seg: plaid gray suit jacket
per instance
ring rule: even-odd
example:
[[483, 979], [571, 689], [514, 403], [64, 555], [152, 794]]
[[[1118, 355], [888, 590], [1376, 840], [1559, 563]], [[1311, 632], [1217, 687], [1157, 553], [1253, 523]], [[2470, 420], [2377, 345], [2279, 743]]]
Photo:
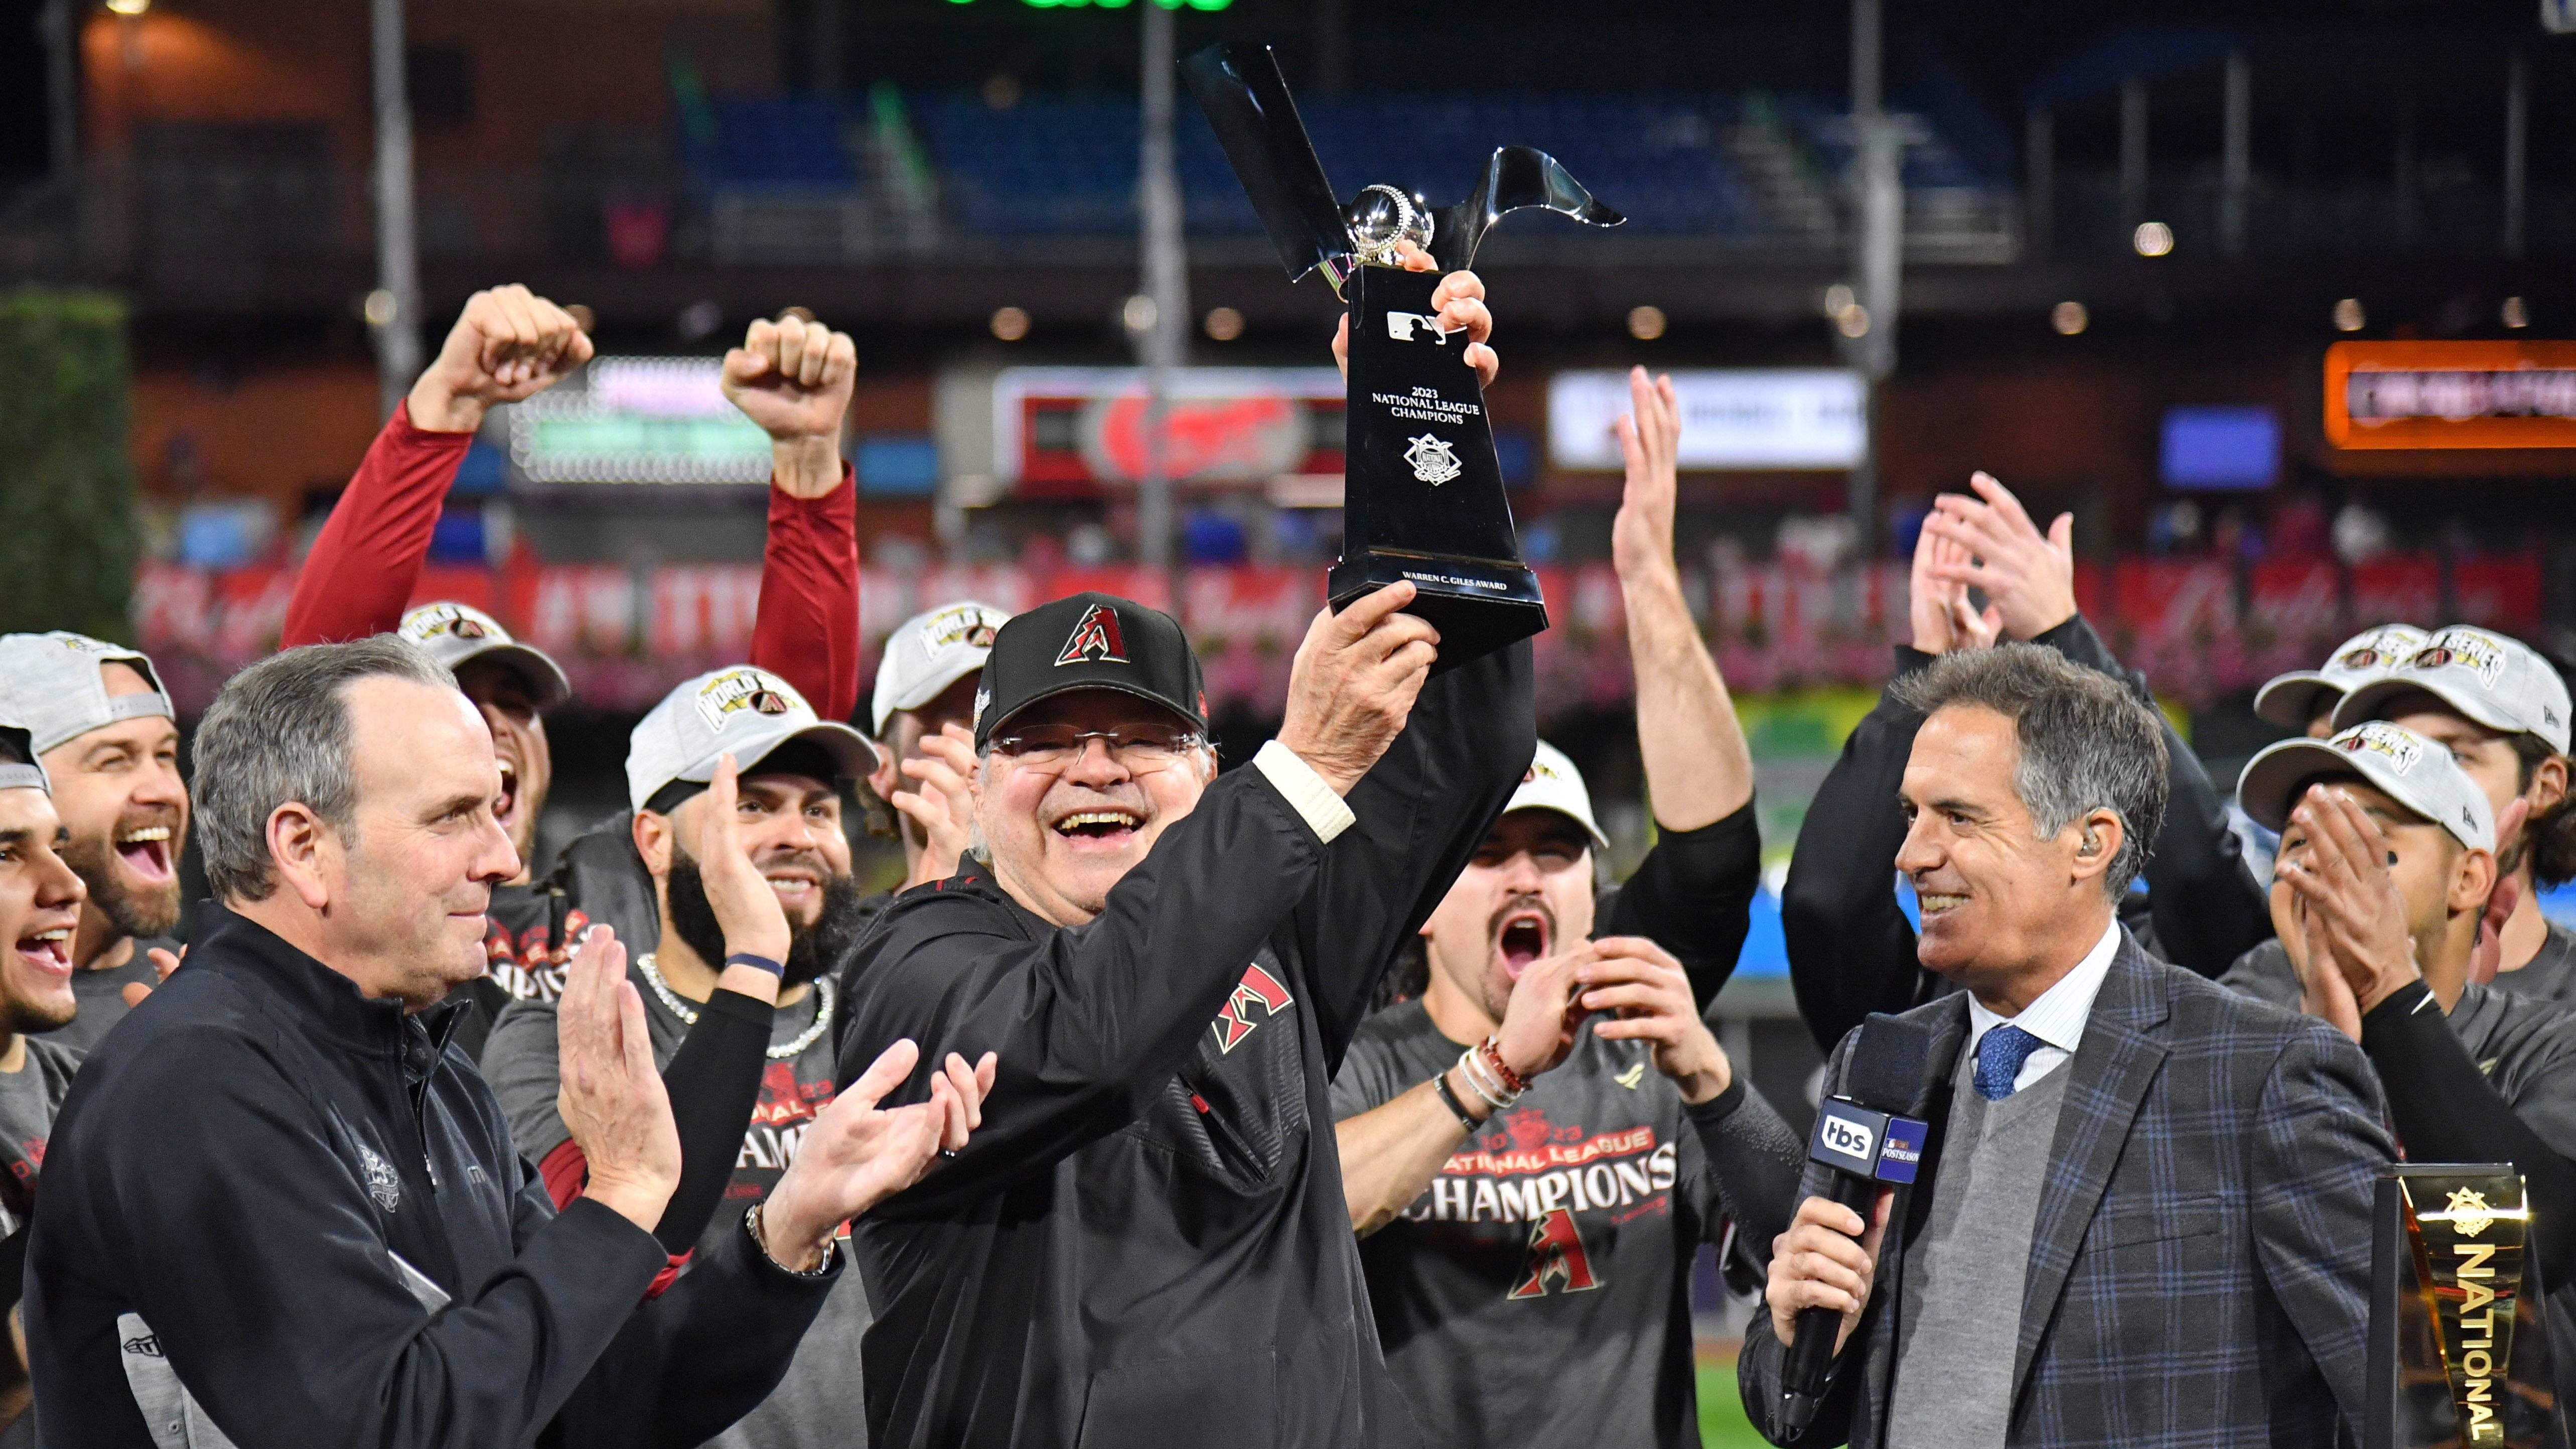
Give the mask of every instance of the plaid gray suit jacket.
[[[2325, 1025], [2249, 999], [2145, 954], [2125, 932], [2072, 1061], [2026, 1270], [2008, 1426], [2012, 1446], [2084, 1446], [2326, 1446], [2357, 1437], [2363, 1389], [2373, 1180], [2395, 1158], [2377, 1078], [2357, 1046]], [[1746, 1411], [1773, 1442], [1880, 1448], [1890, 1400], [1903, 1302], [1900, 1258], [1921, 1236], [1937, 1181], [1951, 1077], [1968, 1030], [1965, 995], [1956, 993], [1906, 1014], [1935, 1023], [1930, 1170], [1895, 1202], [1869, 1305], [1839, 1360], [1823, 1412], [1800, 1440], [1787, 1439], [1777, 1417], [1783, 1352], [1765, 1312], [1757, 1312], [1738, 1365]], [[1822, 1190], [1823, 1171], [1811, 1166], [1802, 1194]], [[1834, 1054], [1837, 1084], [1852, 1043], [1848, 1036]]]

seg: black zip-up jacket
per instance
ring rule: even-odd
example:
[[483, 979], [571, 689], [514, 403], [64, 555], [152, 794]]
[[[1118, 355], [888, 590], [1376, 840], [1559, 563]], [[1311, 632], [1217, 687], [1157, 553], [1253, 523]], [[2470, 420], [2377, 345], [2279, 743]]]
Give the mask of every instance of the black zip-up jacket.
[[[1102, 915], [1081, 928], [1057, 928], [1011, 901], [980, 867], [900, 895], [857, 952], [844, 1079], [900, 1036], [918, 1040], [926, 1062], [996, 1050], [999, 1074], [971, 1144], [854, 1228], [876, 1318], [863, 1350], [872, 1446], [1166, 1449], [1409, 1445], [1419, 1435], [1386, 1370], [1369, 1311], [1334, 1145], [1328, 1085], [1398, 944], [1430, 914], [1524, 774], [1535, 749], [1531, 654], [1526, 641], [1430, 681], [1390, 751], [1345, 800], [1357, 821], [1327, 845], [1256, 765], [1225, 774], [1110, 893]], [[899, 1095], [920, 1100], [925, 1077]]]
[[779, 1269], [739, 1230], [655, 1300], [644, 1296], [667, 1258], [651, 1234], [587, 1199], [556, 1215], [534, 1170], [513, 1153], [497, 1100], [448, 1038], [462, 1000], [416, 1015], [374, 998], [259, 925], [230, 911], [208, 910], [188, 962], [88, 1058], [55, 1125], [29, 1261], [24, 1309], [42, 1442], [65, 1449], [134, 1449], [202, 1441], [204, 1418], [242, 1449], [695, 1445], [740, 1417], [774, 1388], [837, 1273], [802, 1280]]
[[[1899, 1013], [1953, 989], [1917, 963], [1915, 933], [1894, 896], [1894, 860], [1907, 831], [1896, 797], [1922, 716], [1886, 694], [1853, 731], [1811, 803], [1797, 837], [1782, 899], [1784, 933], [1795, 999], [1820, 1048], [1828, 1053], [1871, 1012]], [[2160, 958], [2214, 980], [2245, 951], [2273, 935], [2264, 893], [2242, 862], [2221, 796], [2186, 743], [2164, 724], [2169, 760], [2167, 817], [2143, 872], [2150, 888], [2143, 911], [2124, 901], [2121, 920]], [[2032, 640], [2120, 682], [2142, 703], [2155, 707], [2143, 675], [2120, 664], [2080, 614]], [[1894, 649], [1897, 678], [1927, 668], [1935, 657], [1900, 644]]]

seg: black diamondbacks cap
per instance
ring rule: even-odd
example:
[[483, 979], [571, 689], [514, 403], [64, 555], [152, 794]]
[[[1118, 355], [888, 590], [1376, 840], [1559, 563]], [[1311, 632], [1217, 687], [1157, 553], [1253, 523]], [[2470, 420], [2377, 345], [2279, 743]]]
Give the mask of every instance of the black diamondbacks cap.
[[988, 744], [996, 728], [1019, 711], [1047, 697], [1077, 689], [1106, 688], [1137, 696], [1169, 709], [1203, 733], [1208, 721], [1201, 667], [1178, 621], [1165, 613], [1116, 596], [1086, 591], [1011, 616], [995, 633], [977, 696], [973, 737], [979, 750]]

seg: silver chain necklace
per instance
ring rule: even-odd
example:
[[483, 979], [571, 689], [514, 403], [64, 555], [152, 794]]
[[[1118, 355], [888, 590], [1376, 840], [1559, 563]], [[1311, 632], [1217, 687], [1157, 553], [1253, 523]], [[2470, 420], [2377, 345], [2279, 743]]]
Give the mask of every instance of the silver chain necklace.
[[[773, 1060], [793, 1059], [812, 1046], [829, 1027], [836, 1002], [836, 989], [828, 976], [819, 976], [811, 982], [816, 994], [816, 1017], [807, 1029], [788, 1042], [766, 1048], [766, 1058]], [[635, 963], [662, 1005], [685, 1024], [694, 1026], [700, 1014], [671, 989], [658, 969], [655, 953], [646, 953], [635, 958]]]

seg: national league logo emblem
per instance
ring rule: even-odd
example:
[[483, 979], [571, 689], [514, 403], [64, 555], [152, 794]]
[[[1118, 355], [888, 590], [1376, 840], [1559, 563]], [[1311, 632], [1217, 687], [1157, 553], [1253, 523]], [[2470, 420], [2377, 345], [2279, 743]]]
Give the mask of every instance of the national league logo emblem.
[[1436, 486], [1459, 477], [1463, 472], [1463, 465], [1449, 442], [1427, 433], [1411, 439], [1403, 458], [1419, 480]]
[[1085, 661], [1127, 663], [1118, 616], [1112, 607], [1094, 603], [1083, 614], [1054, 662], [1059, 667]]

